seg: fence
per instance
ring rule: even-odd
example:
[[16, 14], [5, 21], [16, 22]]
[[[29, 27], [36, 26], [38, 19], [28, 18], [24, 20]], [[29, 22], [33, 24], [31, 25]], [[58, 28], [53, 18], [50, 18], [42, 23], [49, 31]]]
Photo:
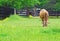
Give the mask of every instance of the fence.
[[[56, 11], [48, 10], [50, 16], [60, 16], [60, 11]], [[27, 10], [17, 10], [17, 14], [22, 15], [22, 16], [27, 14], [27, 12], [26, 14]], [[36, 16], [40, 16], [39, 15], [40, 10], [36, 10]], [[32, 9], [33, 14], [32, 12], [33, 16], [34, 16], [34, 11]]]
[[7, 7], [0, 7], [0, 19], [3, 19], [9, 16], [10, 16], [10, 14], [14, 13], [14, 9]]
[[[14, 14], [14, 9], [7, 7], [0, 7], [0, 19], [10, 16], [12, 14]], [[16, 10], [16, 13], [19, 15], [26, 16], [27, 14], [27, 10], [25, 9], [21, 9], [23, 10]], [[56, 11], [48, 10], [50, 16], [60, 16], [60, 11]], [[31, 11], [33, 16], [39, 16], [40, 9], [38, 9], [40, 8], [36, 9], [36, 14], [35, 14], [33, 9], [31, 10], [29, 11]]]

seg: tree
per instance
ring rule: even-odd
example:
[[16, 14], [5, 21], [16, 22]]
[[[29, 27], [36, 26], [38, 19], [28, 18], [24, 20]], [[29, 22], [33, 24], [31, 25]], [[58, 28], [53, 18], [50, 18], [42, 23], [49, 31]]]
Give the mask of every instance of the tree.
[[16, 9], [27, 8], [27, 9], [31, 7], [34, 7], [35, 5], [40, 3], [39, 0], [0, 0], [0, 6], [11, 6], [9, 7], [14, 8], [15, 15], [16, 13]]
[[47, 8], [48, 6], [47, 7], [48, 3], [52, 0], [40, 0], [40, 8]]
[[54, 0], [56, 1], [56, 5], [55, 3], [53, 8], [55, 9], [57, 18], [60, 16], [58, 15], [60, 12], [60, 0]]
[[55, 11], [60, 11], [60, 0], [56, 0], [56, 3], [53, 8], [57, 10]]
[[[26, 8], [27, 10], [27, 17], [29, 14], [29, 9], [31, 8], [36, 6], [34, 5], [40, 4], [39, 0], [25, 0], [23, 1], [22, 2], [23, 8]], [[36, 14], [36, 9], [35, 11], [36, 8], [34, 10]]]
[[14, 8], [14, 14], [16, 14], [16, 9], [19, 9], [23, 7], [21, 6], [23, 6], [21, 1], [23, 0], [0, 0], [0, 6], [9, 6], [10, 8]]

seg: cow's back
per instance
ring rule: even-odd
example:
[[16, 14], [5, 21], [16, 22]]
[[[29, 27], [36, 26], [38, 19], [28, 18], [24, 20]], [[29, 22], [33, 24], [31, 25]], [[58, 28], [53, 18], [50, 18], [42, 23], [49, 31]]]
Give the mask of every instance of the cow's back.
[[40, 12], [40, 18], [44, 18], [46, 16], [44, 15], [49, 16], [48, 13], [48, 11], [44, 9], [43, 8]]

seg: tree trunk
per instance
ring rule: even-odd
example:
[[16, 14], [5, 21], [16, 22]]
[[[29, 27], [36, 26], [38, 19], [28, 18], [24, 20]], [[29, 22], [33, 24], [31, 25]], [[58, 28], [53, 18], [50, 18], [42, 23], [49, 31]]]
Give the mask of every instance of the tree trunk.
[[36, 16], [36, 7], [34, 7], [34, 16]]
[[16, 15], [16, 9], [14, 7], [14, 15]]
[[27, 9], [26, 15], [29, 16], [29, 9], [27, 7], [26, 11]]
[[56, 11], [56, 13], [57, 19], [59, 16], [58, 15], [58, 11]]

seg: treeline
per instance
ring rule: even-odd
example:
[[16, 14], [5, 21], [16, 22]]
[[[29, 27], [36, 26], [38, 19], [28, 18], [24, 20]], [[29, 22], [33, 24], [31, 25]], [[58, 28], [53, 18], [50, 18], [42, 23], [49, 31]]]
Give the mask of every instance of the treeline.
[[40, 8], [50, 9], [51, 10], [56, 11], [60, 11], [60, 0], [45, 0], [47, 1], [43, 0], [39, 0], [43, 3], [41, 5], [40, 3]]

